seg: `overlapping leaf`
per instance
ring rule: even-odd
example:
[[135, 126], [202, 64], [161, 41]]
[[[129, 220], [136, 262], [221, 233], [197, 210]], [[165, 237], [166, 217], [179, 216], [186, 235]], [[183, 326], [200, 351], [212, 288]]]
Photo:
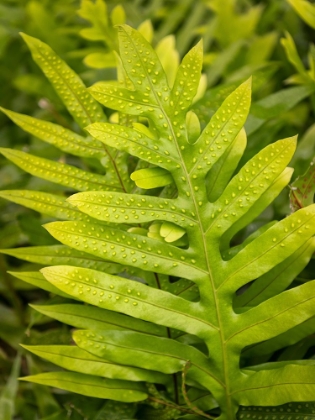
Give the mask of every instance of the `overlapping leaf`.
[[16, 249], [2, 249], [0, 252], [20, 259], [39, 264], [46, 265], [57, 265], [66, 264], [105, 271], [112, 274], [121, 272], [123, 269], [120, 265], [106, 262], [101, 259], [92, 256], [83, 252], [79, 252], [71, 248], [60, 245], [54, 245], [50, 246], [21, 247]]
[[2, 111], [14, 122], [24, 130], [46, 142], [54, 145], [63, 151], [77, 156], [84, 157], [102, 158], [105, 154], [105, 150], [101, 143], [91, 138], [84, 138], [70, 130], [59, 125], [44, 121], [25, 115], [14, 112], [1, 108]]
[[287, 0], [290, 5], [291, 5], [307, 24], [313, 28], [315, 28], [315, 9], [314, 5], [310, 2], [305, 0]]
[[119, 379], [124, 380], [162, 383], [166, 383], [168, 377], [158, 372], [151, 372], [147, 370], [139, 368], [129, 367], [118, 365], [92, 355], [92, 354], [77, 347], [73, 346], [22, 346], [33, 353], [57, 365], [72, 371], [97, 376], [113, 379]]
[[96, 174], [92, 174], [70, 165], [38, 157], [18, 150], [1, 148], [0, 152], [8, 159], [30, 174], [80, 191], [95, 190], [121, 190], [121, 186], [106, 181], [103, 176]]

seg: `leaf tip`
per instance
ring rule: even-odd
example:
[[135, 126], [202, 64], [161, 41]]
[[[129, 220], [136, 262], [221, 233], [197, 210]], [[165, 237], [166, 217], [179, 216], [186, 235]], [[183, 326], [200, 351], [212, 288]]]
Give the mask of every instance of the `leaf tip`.
[[243, 86], [249, 88], [247, 89], [251, 89], [252, 85], [252, 81], [253, 77], [251, 75], [243, 84]]
[[204, 42], [202, 37], [197, 43], [195, 46], [196, 49], [201, 51], [202, 52], [203, 52]]
[[5, 199], [9, 199], [7, 198], [11, 196], [10, 195], [8, 192], [10, 190], [3, 190], [5, 191], [0, 191], [0, 197]]
[[78, 205], [79, 207], [80, 202], [80, 198], [77, 196], [81, 196], [81, 193], [77, 193], [79, 194], [74, 194], [67, 198], [66, 201], [72, 205], [77, 207]]
[[293, 147], [294, 151], [295, 151], [297, 145], [298, 135], [294, 135], [296, 136], [288, 137], [286, 140], [288, 144], [289, 145]]
[[[101, 87], [104, 82], [99, 82], [95, 83], [91, 86], [87, 87], [87, 91], [96, 99], [98, 99], [98, 94], [102, 93], [101, 92]], [[86, 131], [86, 127], [84, 128]], [[89, 126], [89, 125], [87, 126], [88, 128]]]
[[55, 268], [58, 266], [53, 266], [55, 267], [45, 267], [39, 270], [39, 271], [45, 278], [48, 282], [54, 283], [54, 281], [53, 281], [55, 277], [54, 275], [55, 273]]
[[8, 114], [10, 111], [5, 108], [0, 106], [0, 112], [1, 110], [4, 114], [8, 115]]
[[115, 25], [115, 29], [116, 27], [120, 32], [124, 31], [130, 34], [131, 33], [134, 31], [135, 31], [132, 27], [127, 24], [119, 24]]
[[55, 226], [57, 222], [48, 222], [50, 223], [46, 223], [41, 226], [48, 231], [50, 233], [54, 230], [54, 226]]
[[20, 35], [28, 46], [31, 47], [32, 43], [33, 45], [35, 41], [39, 41], [37, 39], [31, 36], [26, 34], [27, 33], [19, 32]]
[[25, 345], [26, 344], [19, 343], [19, 346], [23, 348], [24, 349], [28, 350], [29, 346]]

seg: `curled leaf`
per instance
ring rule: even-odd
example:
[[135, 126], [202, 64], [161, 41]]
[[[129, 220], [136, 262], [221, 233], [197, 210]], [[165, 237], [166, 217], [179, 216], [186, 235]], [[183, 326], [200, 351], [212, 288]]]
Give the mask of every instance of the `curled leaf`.
[[131, 174], [131, 179], [135, 182], [138, 187], [145, 189], [150, 189], [164, 186], [168, 185], [174, 181], [170, 173], [166, 170], [162, 168], [155, 168], [141, 169], [136, 171]]

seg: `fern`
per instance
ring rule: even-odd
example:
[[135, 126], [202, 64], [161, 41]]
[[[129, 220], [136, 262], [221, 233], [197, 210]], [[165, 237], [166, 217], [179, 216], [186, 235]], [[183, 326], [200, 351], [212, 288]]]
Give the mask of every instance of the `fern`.
[[[246, 142], [244, 126], [250, 107], [251, 85], [249, 79], [229, 95], [201, 133], [197, 116], [190, 110], [200, 82], [202, 63], [202, 43], [198, 44], [183, 58], [171, 87], [155, 51], [138, 32], [123, 24], [118, 31], [121, 61], [125, 71], [126, 84], [99, 83], [87, 90], [68, 67], [45, 44], [25, 36], [37, 61], [55, 86], [75, 119], [91, 136], [86, 138], [69, 133], [69, 145], [64, 146], [64, 130], [56, 140], [51, 124], [38, 122], [38, 135], [66, 151], [76, 155], [97, 150], [95, 157], [100, 157], [102, 143], [107, 167], [107, 175], [92, 174], [67, 165], [30, 156], [21, 152], [2, 149], [2, 153], [28, 172], [79, 191], [66, 200], [42, 193], [14, 191], [2, 192], [3, 197], [63, 220], [45, 224], [46, 229], [64, 245], [2, 251], [36, 263], [51, 264], [39, 273], [15, 273], [18, 277], [65, 297], [72, 297], [76, 302], [34, 307], [42, 313], [79, 328], [72, 334], [77, 346], [26, 346], [28, 350], [71, 371], [52, 372], [29, 376], [23, 380], [57, 387], [85, 395], [127, 402], [147, 401], [152, 407], [144, 408], [146, 417], [177, 418], [183, 414], [212, 418], [206, 411], [220, 409], [219, 420], [235, 419], [239, 406], [275, 406], [286, 403], [312, 401], [315, 389], [313, 360], [296, 360], [252, 365], [250, 355], [263, 354], [288, 345], [310, 335], [315, 314], [313, 280], [291, 289], [291, 283], [308, 262], [315, 248], [314, 205], [299, 210], [282, 221], [269, 224], [252, 235], [242, 244], [232, 247], [231, 240], [270, 204], [289, 182], [292, 170], [287, 168], [295, 149], [295, 138], [284, 139], [268, 146], [245, 164], [233, 178]], [[96, 101], [112, 109], [139, 119], [132, 127], [108, 123]], [[141, 194], [129, 178], [128, 154], [139, 160], [139, 166], [131, 175], [137, 186], [145, 189], [169, 187], [155, 190], [156, 196]], [[7, 115], [33, 134], [34, 120], [6, 111]], [[169, 395], [175, 394], [172, 403], [155, 390], [154, 383], [164, 386]], [[177, 391], [178, 372], [182, 374], [181, 385], [184, 402], [180, 406]], [[239, 417], [251, 416], [252, 410], [244, 408]], [[87, 150], [80, 149], [86, 140]], [[241, 295], [237, 291], [248, 285]]]

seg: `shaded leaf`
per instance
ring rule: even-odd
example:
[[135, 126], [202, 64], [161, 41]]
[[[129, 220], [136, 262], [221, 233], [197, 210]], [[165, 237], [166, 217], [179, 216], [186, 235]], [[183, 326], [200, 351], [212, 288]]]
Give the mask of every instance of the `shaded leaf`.
[[13, 276], [34, 286], [47, 291], [54, 294], [59, 295], [66, 298], [70, 298], [71, 297], [67, 294], [61, 291], [56, 287], [47, 281], [43, 275], [39, 272], [35, 271], [17, 272], [9, 271], [9, 273]]
[[146, 399], [147, 395], [143, 386], [134, 382], [110, 379], [100, 378], [95, 376], [71, 372], [51, 372], [20, 378], [21, 380], [54, 387], [80, 394], [96, 398], [109, 399], [117, 401], [129, 402], [140, 401]]
[[14, 417], [15, 411], [15, 400], [18, 386], [17, 379], [20, 372], [21, 356], [17, 355], [13, 365], [11, 374], [6, 385], [2, 390], [0, 397], [0, 409], [1, 415], [3, 420], [10, 420]]
[[[66, 304], [35, 305], [31, 305], [34, 309], [43, 314], [59, 321], [75, 327], [85, 329], [92, 328], [96, 330], [108, 330], [112, 329], [117, 330], [130, 330], [165, 337], [167, 334], [166, 329], [158, 325], [145, 322], [141, 320], [93, 306], [88, 305]], [[47, 282], [51, 287], [55, 287], [51, 283]]]
[[215, 367], [207, 363], [204, 355], [194, 348], [170, 339], [145, 335], [133, 332], [109, 331], [103, 335], [101, 331], [95, 332], [79, 330], [74, 332], [74, 339], [78, 346], [91, 352], [101, 357], [106, 354], [106, 357], [115, 362], [127, 365], [131, 363], [135, 366], [156, 370], [167, 374], [181, 371], [187, 362], [187, 359], [191, 361], [192, 366], [189, 372], [189, 377], [193, 379], [198, 376], [202, 383], [211, 383], [215, 389], [219, 389], [222, 385], [220, 379], [215, 376], [216, 371]]
[[126, 264], [140, 268], [147, 271], [153, 270], [157, 272], [188, 278], [199, 276], [203, 276], [203, 267], [195, 265], [196, 259], [196, 255], [188, 250], [180, 250], [180, 249], [165, 243], [161, 246], [160, 242], [147, 238], [117, 229], [104, 227], [99, 228], [97, 224], [78, 222], [52, 222], [45, 226], [51, 235], [63, 243], [78, 250], [93, 254], [101, 258], [110, 259], [115, 262], [125, 265]]
[[306, 23], [314, 29], [315, 29], [315, 6], [311, 3], [309, 1], [303, 0], [287, 0], [288, 2], [295, 10]]
[[113, 379], [118, 379], [132, 381], [142, 381], [149, 382], [164, 383], [167, 381], [167, 377], [160, 373], [138, 368], [117, 365], [108, 361], [105, 359], [94, 356], [90, 353], [75, 346], [61, 346], [57, 345], [51, 346], [29, 346], [23, 345], [22, 347], [38, 356], [47, 360], [59, 366], [67, 369], [76, 372]]

